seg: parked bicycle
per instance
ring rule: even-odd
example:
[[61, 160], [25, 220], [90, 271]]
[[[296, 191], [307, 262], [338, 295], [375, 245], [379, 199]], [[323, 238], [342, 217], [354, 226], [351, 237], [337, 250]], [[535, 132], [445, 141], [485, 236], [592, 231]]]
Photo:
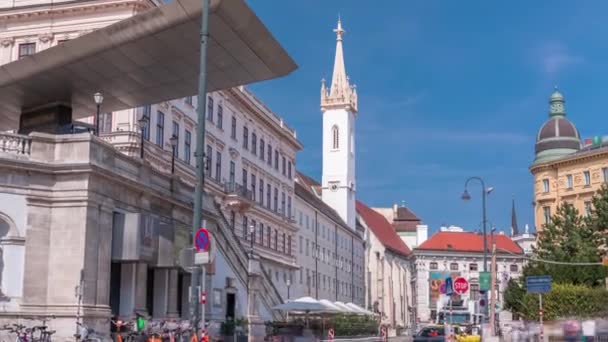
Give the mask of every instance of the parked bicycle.
[[78, 322], [77, 324], [78, 326], [78, 332], [74, 336], [77, 342], [102, 342], [102, 339], [100, 335], [94, 329], [83, 324]]
[[46, 323], [50, 320], [54, 318], [54, 316], [49, 317], [45, 317], [41, 319], [34, 317], [24, 317], [21, 319], [30, 320], [40, 320], [43, 324], [30, 327], [25, 325], [17, 323], [13, 323], [12, 325], [6, 325], [3, 327], [1, 329], [15, 335], [15, 342], [50, 342], [52, 336], [55, 332], [55, 330], [50, 330]]

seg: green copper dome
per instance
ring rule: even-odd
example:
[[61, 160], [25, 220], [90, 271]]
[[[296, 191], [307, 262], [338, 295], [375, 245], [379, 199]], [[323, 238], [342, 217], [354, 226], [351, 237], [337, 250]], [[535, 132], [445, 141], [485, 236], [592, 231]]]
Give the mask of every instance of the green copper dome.
[[541, 127], [538, 132], [535, 147], [536, 158], [534, 162], [537, 163], [558, 159], [564, 156], [577, 152], [581, 148], [580, 135], [574, 124], [566, 118], [565, 99], [556, 87], [549, 99], [549, 118]]

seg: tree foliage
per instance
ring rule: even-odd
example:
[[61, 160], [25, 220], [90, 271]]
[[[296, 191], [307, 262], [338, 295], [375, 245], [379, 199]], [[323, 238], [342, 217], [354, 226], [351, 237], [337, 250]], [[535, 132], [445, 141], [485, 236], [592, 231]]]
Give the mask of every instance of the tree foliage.
[[553, 290], [546, 296], [546, 314], [548, 319], [572, 316], [582, 317], [607, 314], [608, 300], [608, 292], [604, 289], [605, 279], [608, 275], [608, 268], [600, 265], [585, 266], [547, 263], [540, 260], [570, 263], [599, 263], [607, 253], [608, 239], [608, 188], [604, 185], [594, 196], [592, 200], [593, 208], [589, 216], [583, 218], [570, 203], [564, 203], [559, 206], [550, 223], [545, 225], [539, 234], [534, 252], [537, 261], [530, 261], [523, 269], [524, 278], [510, 281], [504, 295], [505, 308], [528, 319], [536, 319], [538, 314], [538, 295], [526, 293], [524, 277], [532, 275], [550, 275], [553, 280]]
[[[595, 263], [600, 262], [604, 253], [603, 248], [604, 238], [596, 218], [597, 214], [595, 213], [584, 219], [570, 203], [564, 203], [557, 208], [557, 212], [552, 218], [550, 223], [545, 225], [539, 234], [536, 246], [534, 250], [536, 259], [570, 263]], [[565, 284], [584, 285], [593, 287], [603, 285], [606, 274], [606, 268], [600, 265], [594, 266], [584, 266], [553, 264], [540, 261], [531, 261], [524, 269], [524, 276], [535, 275], [550, 275], [555, 283]], [[608, 195], [605, 199], [593, 198], [601, 206], [606, 206], [606, 214], [608, 218]], [[597, 213], [604, 215], [603, 211]]]

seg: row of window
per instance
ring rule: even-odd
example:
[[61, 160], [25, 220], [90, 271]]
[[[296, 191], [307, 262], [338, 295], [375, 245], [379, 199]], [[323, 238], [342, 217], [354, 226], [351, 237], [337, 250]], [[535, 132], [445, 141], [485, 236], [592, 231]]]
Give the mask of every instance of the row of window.
[[[346, 296], [350, 296], [354, 290], [356, 296], [362, 296], [362, 288], [354, 286], [351, 284], [321, 273], [318, 273], [313, 270], [306, 268], [306, 286], [314, 288], [319, 287], [319, 289], [328, 290], [334, 290], [338, 288], [340, 294]], [[300, 278], [299, 280], [300, 284], [304, 284], [304, 269], [300, 267]]]
[[[573, 176], [572, 174], [568, 174], [567, 176], [566, 174], [566, 188], [569, 189], [573, 189], [574, 185], [573, 184]], [[591, 184], [590, 171], [585, 171], [583, 172], [584, 182], [584, 186], [590, 186]], [[543, 179], [543, 192], [546, 193], [550, 192], [550, 184], [549, 179]], [[608, 183], [608, 168], [602, 168], [603, 181]]]
[[[468, 265], [469, 271], [478, 271], [478, 264], [476, 263], [471, 263]], [[459, 264], [457, 263], [450, 263], [449, 267], [451, 271], [458, 271], [459, 269]], [[429, 265], [430, 270], [438, 270], [438, 263], [436, 262], [431, 262]], [[518, 265], [516, 264], [511, 264], [510, 267], [510, 271], [513, 272], [518, 272]]]
[[[155, 143], [162, 148], [164, 148], [165, 138], [165, 113], [161, 111], [157, 111], [156, 116], [156, 132]], [[189, 165], [191, 161], [192, 151], [192, 132], [184, 128], [183, 160]], [[173, 120], [171, 129], [172, 135], [176, 140], [176, 144], [173, 150], [175, 158], [179, 158], [180, 154], [180, 148], [181, 130], [179, 122]], [[141, 128], [144, 139], [150, 141], [150, 133], [149, 126], [147, 125]], [[149, 120], [151, 117], [151, 106], [143, 106], [143, 115]]]
[[[312, 257], [317, 258], [321, 261], [333, 266], [335, 266], [347, 272], [351, 272], [352, 269], [351, 262], [348, 258], [340, 257], [334, 252], [318, 245], [314, 241], [311, 243], [310, 239], [306, 239], [305, 245], [303, 236], [299, 236], [299, 252], [301, 255], [305, 253], [306, 257], [311, 255], [311, 245], [312, 247]], [[356, 265], [358, 272], [359, 268], [359, 265]], [[304, 250], [304, 244], [306, 247]]]
[[[282, 174], [288, 178], [293, 180], [293, 163], [284, 156], [279, 154], [279, 150], [274, 149], [274, 167], [278, 172], [279, 168], [279, 160], [281, 165]], [[223, 129], [223, 107], [219, 103], [217, 107], [217, 115], [214, 115], [214, 100], [209, 96], [207, 104], [207, 120], [213, 123], [215, 118], [217, 127]], [[158, 110], [156, 124], [156, 144], [163, 147], [164, 145], [165, 113]], [[267, 159], [268, 165], [272, 165], [273, 148], [269, 142], [267, 145], [263, 138], [260, 141], [259, 155], [262, 160]], [[191, 132], [186, 130], [186, 139], [184, 147], [184, 160], [189, 164], [191, 159]], [[178, 122], [173, 121], [172, 134], [178, 139], [175, 152], [177, 159], [179, 156], [179, 144], [180, 130]], [[249, 150], [249, 137], [248, 129], [245, 125], [243, 128], [243, 147]], [[251, 140], [251, 151], [255, 156], [257, 149], [257, 136], [253, 132]], [[232, 116], [232, 128], [231, 137], [236, 139], [236, 117]], [[144, 114], [147, 118], [151, 118], [151, 106], [143, 106]], [[149, 129], [147, 125], [143, 130], [144, 138], [149, 141]], [[192, 104], [192, 97], [187, 97], [185, 102]], [[266, 158], [265, 149], [268, 153]], [[212, 155], [208, 153], [207, 158]], [[211, 171], [208, 167], [208, 173]]]
[[[274, 152], [271, 144], [266, 142], [263, 138], [258, 139], [257, 134], [253, 131], [250, 138], [249, 129], [247, 126], [243, 125], [242, 148], [248, 150], [255, 156], [257, 156], [262, 160], [272, 167], [274, 163], [274, 169], [278, 171], [281, 169], [281, 174], [289, 179], [293, 179], [293, 163], [284, 155], [280, 154], [278, 149], [274, 149]], [[237, 141], [237, 118], [233, 115], [231, 118], [231, 138]], [[213, 123], [213, 98], [208, 99], [207, 119]], [[217, 121], [218, 119], [217, 127], [222, 129], [223, 111], [221, 105], [218, 105]]]
[[[36, 52], [36, 43], [31, 42], [33, 43], [22, 43], [18, 45], [18, 59], [24, 58], [24, 57], [35, 54]], [[58, 45], [63, 43], [69, 40], [70, 39], [64, 39], [62, 40], [58, 40], [57, 43]]]
[[[266, 271], [267, 274], [270, 278], [272, 281], [273, 272], [274, 271], [270, 268], [269, 267]], [[275, 278], [276, 282], [279, 282], [280, 278], [279, 277], [279, 271], [277, 270], [275, 270]], [[286, 283], [287, 283], [288, 278], [287, 273], [283, 271], [283, 282]], [[293, 279], [292, 274], [293, 273], [289, 272], [289, 280], [292, 285], [293, 283]]]
[[[280, 194], [280, 207], [279, 204], [279, 189], [275, 186], [274, 188], [270, 183], [266, 183], [264, 179], [253, 173], [250, 174], [247, 169], [242, 169], [241, 174], [241, 178], [242, 186], [246, 191], [250, 191], [250, 199], [257, 202], [262, 206], [284, 217], [291, 217], [292, 209], [292, 196], [283, 191]], [[222, 151], [216, 151], [214, 160], [213, 153], [213, 147], [207, 144], [205, 158], [205, 170], [206, 176], [213, 179], [218, 183], [222, 183]], [[236, 163], [231, 160], [229, 170], [228, 184], [236, 184]]]
[[[338, 247], [346, 250], [350, 250], [352, 241], [349, 236], [342, 236], [330, 228], [332, 227], [327, 227], [323, 224], [320, 224], [317, 228], [321, 238], [323, 239], [327, 239], [328, 242], [335, 242], [337, 236], [338, 242]], [[299, 226], [308, 229], [315, 229], [315, 221], [301, 211], [299, 211]]]
[[[549, 224], [551, 221], [551, 209], [549, 206], [545, 206], [544, 208], [543, 206], [543, 214], [544, 224]], [[584, 204], [584, 208], [585, 216], [589, 217], [592, 213], [592, 202], [590, 201], [585, 201]]]
[[[292, 255], [292, 236], [283, 232], [279, 234], [279, 230], [271, 228], [270, 226], [266, 226], [261, 222], [257, 223], [254, 219], [249, 220], [248, 216], [243, 216], [242, 223], [242, 237], [247, 241], [252, 241], [264, 247], [267, 247], [290, 256]], [[231, 211], [230, 218], [232, 228], [235, 229], [235, 223], [236, 215], [234, 211]]]

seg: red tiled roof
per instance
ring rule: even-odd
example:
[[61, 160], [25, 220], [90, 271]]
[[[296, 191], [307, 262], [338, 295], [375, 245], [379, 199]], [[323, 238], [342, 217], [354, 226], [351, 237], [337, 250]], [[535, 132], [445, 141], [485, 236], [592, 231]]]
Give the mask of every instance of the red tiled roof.
[[356, 203], [356, 210], [373, 233], [387, 249], [399, 254], [406, 256], [410, 256], [412, 252], [395, 231], [392, 226], [384, 216], [370, 208], [358, 200]]
[[[416, 248], [419, 250], [453, 251], [462, 252], [483, 252], [483, 235], [471, 232], [437, 232], [426, 241]], [[494, 242], [496, 243], [497, 253], [505, 253], [505, 249], [508, 253], [523, 254], [523, 249], [506, 235], [496, 234], [494, 236]], [[488, 235], [487, 240], [489, 251], [491, 248], [491, 237]]]
[[420, 220], [409, 208], [401, 206], [403, 207], [397, 207], [397, 212], [395, 218], [394, 216], [394, 221], [416, 221], [420, 222]]
[[392, 225], [397, 232], [416, 232], [417, 230], [417, 225], [421, 222], [419, 221], [414, 222], [412, 221], [394, 221]]
[[304, 174], [299, 171], [296, 170], [296, 176], [301, 182], [303, 186], [307, 188], [307, 190], [312, 192], [316, 192], [315, 196], [316, 195], [320, 195], [321, 193], [321, 186], [316, 180], [311, 177]]

